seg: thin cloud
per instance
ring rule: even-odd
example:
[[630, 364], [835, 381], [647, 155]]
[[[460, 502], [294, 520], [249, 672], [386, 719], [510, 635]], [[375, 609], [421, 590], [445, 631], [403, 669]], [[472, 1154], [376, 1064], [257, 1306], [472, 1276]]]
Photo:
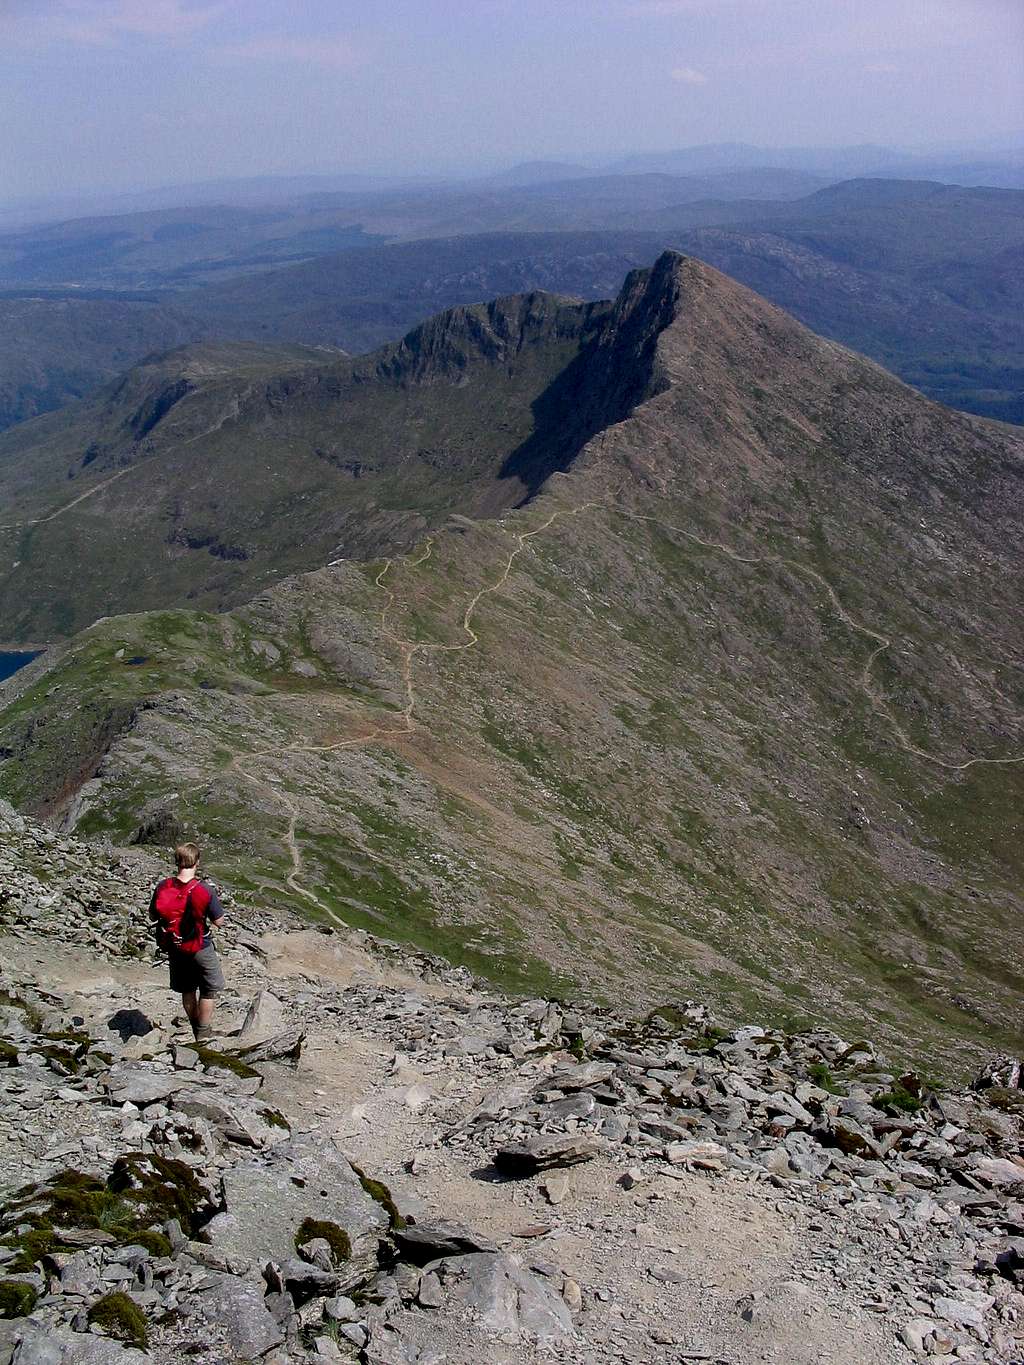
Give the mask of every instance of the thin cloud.
[[659, 17], [696, 14], [705, 14], [713, 10], [746, 5], [764, 5], [768, 0], [627, 0], [626, 9], [628, 14], [637, 17]]
[[686, 66], [680, 66], [671, 70], [670, 77], [675, 82], [692, 86], [701, 86], [707, 84], [708, 78], [704, 73], [694, 68]]
[[871, 63], [865, 65], [864, 71], [871, 74], [882, 74], [889, 75], [898, 74], [901, 69], [897, 64], [885, 61], [880, 61]]
[[207, 0], [60, 0], [55, 4], [39, 9], [31, 18], [11, 25], [15, 36], [45, 45], [62, 42], [94, 46], [110, 46], [126, 39], [173, 40], [186, 38], [206, 27], [223, 13], [228, 5]]
[[314, 37], [304, 38], [285, 35], [268, 35], [220, 49], [220, 55], [230, 60], [284, 63], [293, 63], [343, 69], [349, 69], [361, 63], [363, 55], [349, 39], [342, 36]]

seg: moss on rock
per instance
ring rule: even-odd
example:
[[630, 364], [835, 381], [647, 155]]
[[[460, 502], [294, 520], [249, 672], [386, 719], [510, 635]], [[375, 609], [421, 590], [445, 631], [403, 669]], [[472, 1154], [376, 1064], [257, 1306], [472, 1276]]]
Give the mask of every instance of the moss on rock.
[[1024, 1114], [1024, 1091], [1017, 1089], [1011, 1089], [1000, 1087], [994, 1087], [983, 1092], [982, 1098], [993, 1107], [1009, 1113]]
[[33, 1311], [38, 1297], [37, 1292], [33, 1285], [23, 1281], [8, 1280], [0, 1283], [0, 1318], [8, 1319], [26, 1316]]
[[392, 1229], [406, 1227], [406, 1220], [399, 1211], [393, 1199], [390, 1189], [385, 1183], [367, 1176], [359, 1167], [353, 1164], [352, 1168], [356, 1173], [365, 1192], [379, 1204], [383, 1207], [389, 1218], [389, 1222]]
[[120, 1195], [134, 1207], [136, 1221], [143, 1227], [175, 1218], [188, 1233], [196, 1232], [203, 1220], [202, 1213], [208, 1201], [207, 1194], [192, 1169], [181, 1161], [151, 1153], [131, 1153], [117, 1159], [107, 1184], [110, 1191]]
[[14, 1259], [4, 1268], [17, 1274], [33, 1271], [38, 1263], [58, 1245], [58, 1235], [51, 1229], [33, 1226], [21, 1233], [16, 1232], [4, 1237], [3, 1244], [16, 1251]]
[[296, 1231], [294, 1242], [296, 1249], [301, 1252], [301, 1248], [314, 1239], [321, 1239], [327, 1242], [330, 1247], [335, 1263], [340, 1265], [351, 1258], [352, 1251], [350, 1238], [345, 1230], [333, 1222], [306, 1217]]
[[165, 1234], [154, 1229], [143, 1229], [134, 1233], [132, 1241], [134, 1245], [142, 1246], [152, 1257], [166, 1257], [172, 1255], [172, 1247], [170, 1241]]
[[148, 1329], [143, 1313], [127, 1294], [120, 1290], [101, 1297], [88, 1310], [88, 1321], [90, 1325], [99, 1327], [110, 1336], [144, 1350], [148, 1344]]
[[183, 1163], [154, 1154], [133, 1153], [118, 1159], [108, 1180], [67, 1169], [45, 1184], [26, 1186], [0, 1212], [0, 1243], [16, 1251], [8, 1269], [19, 1274], [33, 1269], [43, 1257], [62, 1246], [61, 1229], [99, 1229], [110, 1234], [118, 1245], [141, 1245], [153, 1255], [170, 1255], [170, 1242], [153, 1227], [175, 1217], [189, 1234], [195, 1235], [204, 1220], [208, 1203], [207, 1194], [191, 1169]]
[[242, 1079], [262, 1079], [259, 1072], [237, 1057], [194, 1042], [190, 1047], [196, 1054], [201, 1064], [207, 1069], [226, 1071]]

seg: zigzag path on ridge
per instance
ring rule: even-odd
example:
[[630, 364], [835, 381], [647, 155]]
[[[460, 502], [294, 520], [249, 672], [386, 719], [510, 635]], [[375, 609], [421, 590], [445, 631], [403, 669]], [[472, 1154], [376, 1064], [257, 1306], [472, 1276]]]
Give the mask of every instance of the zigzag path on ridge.
[[0, 531], [22, 529], [27, 527], [46, 524], [55, 520], [123, 477], [139, 466], [130, 466], [117, 472], [47, 515], [6, 524], [0, 524]]
[[[394, 589], [384, 583], [395, 561], [388, 557], [374, 583], [388, 594], [380, 615], [381, 633], [396, 645], [402, 658], [401, 672], [406, 698], [397, 729], [380, 727], [362, 736], [323, 745], [304, 743], [283, 745], [268, 749], [236, 753], [229, 766], [253, 784], [271, 792], [290, 812], [284, 840], [292, 865], [285, 884], [343, 926], [342, 918], [299, 880], [304, 865], [296, 837], [299, 808], [290, 794], [245, 769], [245, 762], [284, 756], [289, 753], [325, 753], [371, 744], [382, 739], [406, 737], [415, 732], [414, 714], [416, 703], [413, 663], [417, 655], [427, 653], [460, 653], [480, 643], [471, 623], [482, 598], [499, 592], [507, 581], [517, 558], [525, 551], [528, 542], [552, 526], [558, 519], [576, 516], [595, 507], [633, 521], [652, 524], [685, 537], [705, 549], [722, 554], [737, 563], [750, 566], [773, 564], [792, 568], [821, 587], [839, 618], [848, 628], [875, 643], [861, 673], [859, 682], [873, 709], [887, 720], [902, 750], [951, 772], [963, 772], [977, 765], [1007, 765], [1024, 763], [1024, 755], [999, 758], [975, 757], [959, 764], [931, 754], [913, 743], [872, 680], [873, 663], [893, 644], [892, 639], [856, 620], [845, 607], [832, 584], [816, 570], [794, 559], [777, 555], [751, 556], [742, 554], [722, 542], [707, 540], [694, 533], [650, 515], [629, 512], [609, 501], [587, 501], [570, 508], [557, 510], [535, 529], [519, 533], [498, 577], [472, 595], [462, 615], [461, 628], [469, 638], [458, 644], [427, 644], [396, 635], [387, 622], [397, 599]], [[420, 557], [405, 562], [411, 569], [425, 562], [432, 554], [435, 537], [429, 536]]]

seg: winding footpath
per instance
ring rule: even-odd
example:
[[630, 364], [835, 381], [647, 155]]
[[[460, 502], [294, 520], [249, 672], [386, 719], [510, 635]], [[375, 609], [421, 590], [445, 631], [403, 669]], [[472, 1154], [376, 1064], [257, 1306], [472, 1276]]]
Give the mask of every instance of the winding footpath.
[[[654, 516], [630, 512], [610, 501], [587, 501], [571, 508], [557, 510], [534, 529], [515, 534], [514, 544], [495, 580], [477, 591], [466, 604], [460, 624], [467, 639], [457, 644], [437, 644], [415, 641], [396, 633], [388, 621], [398, 599], [394, 588], [387, 583], [396, 561], [387, 558], [374, 583], [388, 595], [380, 615], [380, 633], [395, 645], [401, 660], [400, 672], [405, 700], [396, 725], [378, 727], [364, 735], [327, 744], [297, 743], [235, 755], [230, 766], [253, 785], [273, 795], [288, 810], [289, 819], [283, 840], [292, 865], [285, 879], [288, 887], [342, 925], [341, 917], [300, 880], [303, 869], [302, 853], [296, 838], [299, 807], [294, 797], [280, 786], [249, 770], [246, 765], [291, 754], [320, 754], [366, 746], [383, 740], [405, 738], [415, 733], [416, 692], [414, 674], [415, 659], [429, 653], [461, 653], [480, 643], [472, 624], [482, 600], [499, 592], [509, 579], [516, 560], [525, 552], [528, 543], [559, 521], [595, 508], [637, 523], [646, 523], [686, 538], [703, 549], [720, 554], [743, 566], [779, 566], [795, 570], [822, 590], [836, 615], [851, 631], [871, 641], [874, 646], [861, 671], [859, 682], [873, 709], [887, 721], [901, 749], [948, 772], [963, 772], [977, 765], [1011, 765], [1024, 763], [1024, 755], [998, 758], [977, 757], [958, 763], [937, 756], [915, 745], [893, 713], [872, 675], [875, 662], [893, 643], [891, 638], [856, 620], [846, 608], [832, 584], [816, 570], [795, 559], [777, 555], [746, 556], [723, 542], [706, 539]], [[407, 568], [416, 568], [432, 556], [435, 538], [429, 536], [419, 557], [405, 562]]]
[[[271, 794], [288, 810], [289, 818], [283, 840], [291, 861], [291, 870], [284, 878], [288, 887], [327, 914], [340, 925], [344, 925], [342, 918], [299, 880], [304, 866], [296, 835], [299, 807], [291, 793], [264, 777], [250, 771], [245, 764], [296, 754], [322, 754], [368, 745], [386, 739], [407, 737], [415, 731], [414, 715], [416, 700], [413, 665], [417, 656], [428, 653], [459, 653], [472, 648], [480, 642], [472, 627], [472, 621], [481, 601], [486, 597], [499, 591], [507, 581], [517, 558], [525, 551], [528, 542], [545, 531], [559, 518], [578, 515], [589, 508], [603, 505], [595, 502], [588, 502], [571, 509], [556, 510], [537, 528], [515, 534], [515, 542], [498, 577], [475, 593], [465, 607], [460, 626], [468, 639], [456, 644], [434, 644], [410, 640], [395, 633], [388, 624], [388, 617], [397, 600], [395, 590], [384, 583], [394, 565], [393, 558], [386, 559], [374, 583], [388, 594], [380, 616], [380, 632], [398, 648], [401, 659], [401, 674], [406, 700], [400, 713], [398, 725], [377, 727], [365, 735], [322, 745], [299, 743], [236, 754], [229, 766], [253, 785]], [[434, 537], [430, 535], [419, 558], [407, 561], [407, 568], [413, 568], [425, 562], [433, 553]]]
[[845, 607], [831, 583], [819, 572], [798, 560], [777, 555], [745, 556], [721, 542], [706, 540], [681, 527], [672, 525], [652, 516], [634, 513], [609, 505], [607, 509], [618, 515], [637, 522], [646, 522], [685, 537], [703, 548], [720, 553], [737, 563], [752, 566], [774, 565], [793, 569], [820, 587], [824, 592], [837, 616], [850, 630], [872, 641], [875, 647], [867, 658], [860, 675], [860, 685], [872, 706], [889, 724], [902, 750], [947, 771], [962, 772], [978, 765], [1011, 765], [1024, 763], [1024, 755], [998, 758], [975, 757], [961, 763], [955, 763], [937, 756], [917, 746], [910, 738], [875, 683], [873, 676], [874, 665], [878, 658], [893, 645], [893, 639], [856, 620]]

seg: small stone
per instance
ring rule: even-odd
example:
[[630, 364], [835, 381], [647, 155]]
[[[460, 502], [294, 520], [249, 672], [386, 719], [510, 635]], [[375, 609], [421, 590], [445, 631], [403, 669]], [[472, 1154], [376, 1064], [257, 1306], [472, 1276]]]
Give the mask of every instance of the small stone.
[[324, 1313], [327, 1318], [340, 1322], [353, 1319], [357, 1313], [357, 1306], [351, 1298], [340, 1294], [326, 1300], [324, 1304]]
[[562, 1297], [571, 1313], [576, 1313], [582, 1310], [582, 1290], [578, 1282], [567, 1275], [562, 1284]]
[[936, 1325], [934, 1321], [923, 1317], [912, 1318], [900, 1328], [900, 1338], [909, 1349], [922, 1356], [926, 1353], [926, 1342], [935, 1330]]
[[569, 1190], [569, 1178], [563, 1174], [554, 1174], [547, 1177], [542, 1186], [543, 1191], [550, 1204], [557, 1205], [563, 1202]]

